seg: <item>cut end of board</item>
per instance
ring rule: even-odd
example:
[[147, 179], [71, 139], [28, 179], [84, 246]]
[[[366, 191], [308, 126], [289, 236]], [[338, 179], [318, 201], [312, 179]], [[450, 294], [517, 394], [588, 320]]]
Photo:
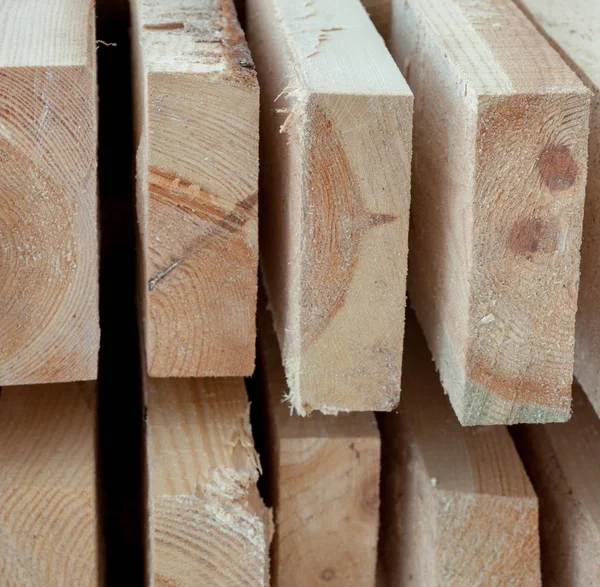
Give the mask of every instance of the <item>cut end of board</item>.
[[249, 419], [249, 405], [243, 380], [233, 378], [211, 379], [146, 379], [147, 429], [147, 465], [150, 524], [151, 574], [158, 585], [194, 586], [200, 579], [203, 584], [221, 586], [242, 584], [267, 586], [269, 581], [269, 551], [272, 534], [271, 512], [264, 505], [257, 488], [260, 466], [253, 440]]

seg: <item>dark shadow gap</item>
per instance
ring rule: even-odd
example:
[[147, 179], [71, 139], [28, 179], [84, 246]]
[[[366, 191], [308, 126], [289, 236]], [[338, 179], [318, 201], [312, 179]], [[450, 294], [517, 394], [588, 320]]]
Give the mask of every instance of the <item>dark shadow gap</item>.
[[129, 36], [130, 17], [128, 0], [97, 0], [97, 14], [98, 66], [99, 107], [99, 182], [101, 247], [100, 266], [100, 309], [101, 343], [99, 363], [98, 400], [98, 451], [100, 529], [105, 557], [105, 584], [109, 587], [116, 585], [140, 586], [144, 584], [145, 561], [144, 557], [143, 504], [140, 498], [141, 485], [142, 411], [139, 345], [136, 302], [136, 270], [133, 166], [134, 160], [132, 101], [131, 51]]

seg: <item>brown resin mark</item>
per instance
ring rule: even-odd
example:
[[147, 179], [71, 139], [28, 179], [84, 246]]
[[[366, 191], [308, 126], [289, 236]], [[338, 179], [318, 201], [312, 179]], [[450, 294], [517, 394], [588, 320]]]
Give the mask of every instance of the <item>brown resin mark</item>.
[[302, 308], [303, 330], [302, 345], [304, 349], [318, 339], [329, 323], [343, 306], [358, 263], [361, 238], [366, 231], [397, 220], [396, 216], [368, 212], [364, 207], [360, 192], [341, 140], [321, 105], [309, 105], [308, 119], [311, 125], [312, 142], [308, 151], [307, 172], [309, 188], [305, 189], [304, 224], [302, 248], [306, 255], [303, 275], [306, 285], [303, 293]]
[[326, 568], [321, 572], [320, 577], [323, 581], [329, 582], [335, 579], [336, 575], [335, 570], [331, 568], [327, 567], [329, 568]]
[[572, 187], [577, 178], [578, 171], [578, 167], [571, 155], [567, 146], [554, 144], [546, 147], [539, 156], [538, 165], [541, 177], [545, 185], [552, 191], [564, 191]]
[[238, 232], [251, 219], [256, 217], [256, 209], [258, 201], [258, 193], [253, 193], [245, 199], [237, 203], [231, 208], [224, 208], [219, 200], [192, 183], [155, 167], [150, 167], [148, 185], [150, 198], [158, 203], [169, 205], [197, 218], [232, 233]]
[[513, 226], [508, 237], [508, 247], [515, 253], [519, 255], [523, 255], [530, 259], [532, 254], [537, 253], [551, 253], [557, 250], [559, 229], [558, 222], [554, 219], [531, 218], [517, 221]]
[[184, 23], [180, 22], [173, 23], [148, 24], [144, 25], [143, 28], [147, 30], [168, 31], [173, 30], [184, 29], [185, 27]]

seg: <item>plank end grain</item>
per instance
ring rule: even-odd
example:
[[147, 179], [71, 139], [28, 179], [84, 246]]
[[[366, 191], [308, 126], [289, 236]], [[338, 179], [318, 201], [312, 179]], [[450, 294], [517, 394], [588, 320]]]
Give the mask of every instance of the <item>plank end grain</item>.
[[585, 207], [581, 267], [581, 281], [579, 291], [575, 347], [575, 374], [598, 414], [600, 414], [600, 317], [597, 311], [600, 300], [600, 265], [597, 260], [600, 246], [600, 66], [597, 56], [599, 51], [600, 21], [597, 3], [592, 0], [576, 0], [572, 1], [558, 0], [543, 1], [537, 0], [516, 0], [517, 4], [539, 30], [557, 50], [593, 94], [590, 121], [588, 179]]
[[[416, 96], [413, 175], [414, 193], [411, 215], [409, 294], [457, 416], [466, 425], [528, 422], [565, 421], [569, 416], [587, 156], [589, 92], [514, 5], [506, 0], [484, 2], [479, 7], [465, 0], [436, 3], [429, 0], [396, 1], [390, 47]], [[508, 46], [505, 41], [508, 33], [514, 41]]]
[[249, 420], [249, 405], [243, 380], [231, 378], [215, 379], [146, 379], [148, 500], [149, 504], [150, 576], [155, 586], [174, 585], [181, 587], [203, 584], [216, 586], [240, 585], [267, 586], [269, 582], [269, 549], [272, 533], [271, 513], [264, 505], [256, 487], [260, 465], [254, 446]]
[[414, 317], [410, 313], [407, 317], [407, 335], [403, 376], [403, 392], [398, 413], [380, 414], [379, 421], [382, 437], [381, 519], [379, 573], [384, 585], [504, 585], [513, 583], [540, 586], [540, 558], [537, 499], [506, 428], [495, 426], [463, 427], [457, 420], [436, 374], [430, 353]]
[[268, 466], [265, 471], [272, 495], [276, 527], [273, 548], [273, 585], [287, 585], [306, 586], [325, 583], [365, 587], [375, 585], [379, 515], [379, 485], [381, 442], [374, 413], [362, 412], [332, 416], [316, 412], [305, 418], [291, 412], [282, 399], [289, 393], [282, 367], [278, 343], [269, 313], [259, 301], [258, 323], [259, 327], [257, 366], [267, 424]]
[[0, 401], [0, 584], [10, 587], [25, 585], [55, 587], [101, 585], [96, 498], [95, 431], [96, 425], [96, 389], [93, 383], [62, 384], [10, 387], [1, 388]]
[[4, 302], [0, 309], [0, 385], [15, 385], [96, 379], [100, 335], [98, 304], [97, 153], [97, 104], [94, 5], [86, 0], [53, 0], [42, 4], [4, 2], [0, 8], [0, 180], [1, 235], [0, 295]]
[[399, 399], [405, 295], [413, 97], [360, 2], [341, 3], [315, 2], [308, 7], [288, 0], [253, 0], [247, 3], [248, 39], [256, 62], [263, 95], [261, 142], [261, 265], [283, 358], [292, 407], [302, 415], [318, 410], [330, 414], [346, 411], [392, 410]]
[[213, 2], [202, 0], [195, 11], [186, 10], [185, 3], [174, 0], [159, 4], [150, 0], [138, 0], [135, 9], [137, 97], [136, 112], [140, 145], [138, 153], [138, 217], [140, 225], [142, 314], [149, 376], [159, 377], [249, 376], [254, 369], [258, 244], [258, 152], [259, 90], [252, 60], [231, 1]]

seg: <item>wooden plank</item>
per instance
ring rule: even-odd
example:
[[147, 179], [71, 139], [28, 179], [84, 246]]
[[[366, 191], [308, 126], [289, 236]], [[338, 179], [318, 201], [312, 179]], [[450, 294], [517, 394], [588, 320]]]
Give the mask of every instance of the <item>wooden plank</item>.
[[448, 585], [468, 587], [474, 585], [540, 585], [540, 561], [537, 499], [506, 428], [497, 426], [463, 428], [455, 417], [441, 386], [424, 339], [413, 317], [411, 313], [407, 317], [407, 341], [405, 348], [402, 397], [398, 413], [381, 415], [382, 453], [380, 568], [383, 585]]
[[587, 155], [589, 92], [510, 0], [444, 0], [397, 0], [394, 5], [390, 48], [416, 96], [414, 145], [415, 153], [409, 293], [457, 415], [464, 425], [562, 421], [569, 419], [573, 358], [573, 348]]
[[542, 575], [545, 585], [556, 587], [567, 585], [597, 585], [600, 581], [600, 501], [598, 494], [600, 479], [600, 423], [592, 407], [576, 382], [573, 388], [573, 415], [570, 422], [561, 425], [523, 426], [513, 429], [513, 436], [540, 502], [540, 534], [542, 553]]
[[391, 16], [392, 0], [362, 0], [362, 3], [372, 20], [378, 31], [385, 41], [387, 42], [389, 36], [391, 24]]
[[3, 387], [0, 395], [0, 584], [14, 587], [24, 585], [36, 587], [93, 586], [101, 584], [99, 577], [100, 565], [97, 532], [95, 443], [96, 401], [95, 383], [72, 383], [55, 385]]
[[590, 121], [588, 179], [586, 197], [582, 248], [581, 253], [581, 279], [579, 291], [575, 346], [575, 373], [596, 411], [600, 415], [600, 317], [597, 309], [600, 303], [600, 265], [597, 258], [600, 253], [600, 63], [598, 56], [600, 49], [600, 14], [598, 3], [593, 0], [521, 0], [516, 2], [557, 50], [593, 94]]
[[97, 102], [94, 4], [88, 0], [50, 0], [43, 2], [1, 0], [0, 6], [0, 276], [0, 386], [96, 379], [99, 348], [97, 192]]
[[411, 147], [412, 95], [371, 22], [358, 0], [315, 0], [307, 4], [290, 0], [247, 0], [247, 35], [257, 66], [262, 95], [261, 162], [261, 261], [290, 391], [290, 402], [300, 415], [316, 409], [331, 415], [340, 411], [393, 409], [399, 398], [404, 315]]
[[263, 307], [259, 312], [258, 366], [262, 388], [266, 425], [269, 468], [266, 472], [273, 497], [276, 526], [273, 554], [273, 585], [310, 586], [329, 582], [350, 587], [375, 585], [379, 515], [380, 436], [373, 413], [361, 412], [331, 416], [316, 413], [308, 418], [290, 414], [289, 409], [282, 401], [288, 393], [279, 350], [270, 315]]
[[135, 102], [138, 131], [138, 214], [141, 242], [142, 304], [148, 372], [155, 377], [241, 376], [253, 373], [255, 354], [255, 317], [258, 255], [257, 210], [259, 90], [253, 65], [232, 1], [195, 0], [191, 5], [183, 0], [135, 0], [134, 5], [135, 66], [139, 74]]
[[256, 486], [260, 465], [255, 451], [249, 420], [249, 404], [242, 378], [146, 380], [148, 501], [150, 514], [149, 529], [151, 567], [149, 573], [152, 586], [175, 585], [181, 587], [201, 585], [222, 586], [267, 586], [269, 582], [269, 548], [272, 531], [271, 515], [262, 502]]

